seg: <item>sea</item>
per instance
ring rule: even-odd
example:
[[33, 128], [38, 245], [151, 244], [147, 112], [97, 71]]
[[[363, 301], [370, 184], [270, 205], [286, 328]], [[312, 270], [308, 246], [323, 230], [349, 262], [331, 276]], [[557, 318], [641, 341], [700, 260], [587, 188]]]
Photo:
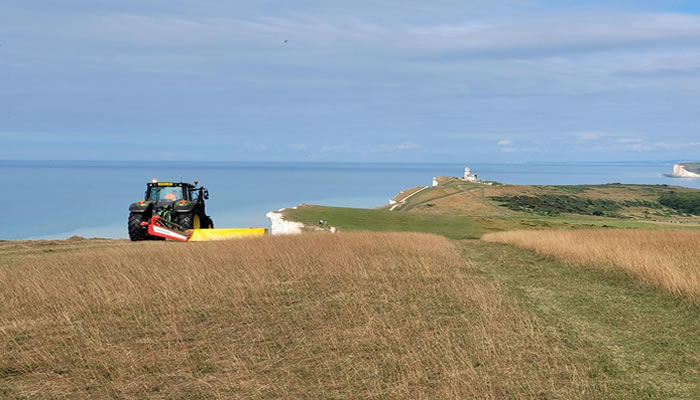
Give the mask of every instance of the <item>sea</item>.
[[0, 239], [63, 239], [76, 235], [85, 237], [126, 238], [129, 203], [143, 199], [146, 183], [152, 180], [192, 182], [196, 179], [211, 192], [207, 208], [217, 227], [269, 227], [267, 212], [306, 203], [333, 206], [371, 208], [384, 205], [401, 190], [417, 186], [430, 185], [434, 176], [461, 176], [467, 166], [482, 179], [513, 184], [596, 184], [611, 183], [664, 184], [700, 188], [700, 179], [682, 179], [663, 176], [672, 170], [673, 162], [632, 162], [524, 163], [502, 164], [476, 163], [373, 163], [279, 162], [137, 162], [115, 161], [0, 161], [0, 177], [5, 188], [0, 215]]

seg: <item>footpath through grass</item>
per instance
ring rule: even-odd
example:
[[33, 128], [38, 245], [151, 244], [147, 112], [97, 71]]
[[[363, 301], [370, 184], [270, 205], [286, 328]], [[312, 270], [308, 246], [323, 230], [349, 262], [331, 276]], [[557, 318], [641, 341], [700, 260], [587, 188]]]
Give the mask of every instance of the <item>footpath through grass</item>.
[[609, 398], [624, 399], [700, 399], [700, 307], [656, 289], [642, 286], [624, 272], [604, 271], [583, 266], [568, 265], [512, 246], [478, 241], [464, 242], [464, 254], [482, 274], [502, 284], [511, 298], [543, 320], [546, 331], [551, 335], [562, 338], [566, 351], [578, 365], [586, 365], [588, 375]]

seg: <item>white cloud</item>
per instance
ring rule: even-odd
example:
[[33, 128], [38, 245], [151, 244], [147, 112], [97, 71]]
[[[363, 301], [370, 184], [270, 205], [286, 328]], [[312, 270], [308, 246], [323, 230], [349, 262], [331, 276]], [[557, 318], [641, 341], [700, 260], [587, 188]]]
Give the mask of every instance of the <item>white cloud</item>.
[[245, 152], [264, 152], [268, 150], [268, 146], [266, 144], [258, 143], [245, 143], [241, 149], [241, 150]]
[[304, 144], [291, 144], [289, 145], [290, 149], [291, 149], [295, 151], [303, 151], [308, 149], [308, 145]]
[[377, 150], [383, 152], [387, 152], [402, 151], [418, 149], [420, 147], [417, 143], [411, 142], [403, 142], [405, 143], [393, 144], [382, 144], [377, 146]]
[[643, 139], [639, 138], [620, 138], [619, 140], [618, 138], [618, 143], [629, 144], [639, 143], [643, 142]]
[[500, 146], [504, 146], [509, 145], [513, 142], [512, 141], [507, 139], [501, 139], [503, 140], [499, 140], [497, 144]]
[[582, 132], [576, 132], [572, 134], [572, 135], [576, 137], [581, 141], [595, 141], [601, 139], [604, 135], [604, 134], [600, 132], [590, 131], [586, 131]]
[[[284, 40], [289, 40], [287, 51], [294, 46], [344, 46], [340, 43], [356, 42], [370, 48], [420, 51], [433, 50], [450, 50], [486, 54], [506, 51], [539, 50], [555, 53], [563, 51], [585, 51], [661, 44], [672, 40], [700, 44], [700, 15], [664, 13], [568, 13], [540, 15], [522, 15], [518, 18], [491, 16], [465, 17], [462, 21], [448, 24], [431, 22], [412, 23], [341, 13], [329, 13], [321, 15], [301, 11], [280, 16], [245, 17], [202, 15], [152, 15], [128, 13], [50, 15], [32, 24], [17, 23], [8, 27], [14, 31], [40, 35], [52, 30], [57, 37], [67, 37], [84, 42], [97, 41], [102, 45], [128, 43], [137, 47], [164, 46], [176, 48], [205, 45], [249, 44], [258, 49], [262, 46], [279, 49]], [[263, 40], [250, 42], [255, 38]]]
[[653, 146], [651, 146], [647, 144], [639, 143], [634, 143], [632, 144], [627, 144], [621, 147], [622, 150], [643, 151], [649, 151], [653, 149]]

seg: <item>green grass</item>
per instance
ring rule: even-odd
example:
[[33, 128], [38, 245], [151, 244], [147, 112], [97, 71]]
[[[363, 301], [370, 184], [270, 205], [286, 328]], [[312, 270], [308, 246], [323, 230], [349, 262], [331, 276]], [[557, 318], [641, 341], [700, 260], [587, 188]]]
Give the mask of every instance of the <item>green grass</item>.
[[660, 203], [673, 209], [680, 212], [689, 214], [700, 215], [700, 192], [692, 192], [688, 193], [669, 193], [663, 194], [660, 198]]
[[599, 217], [571, 216], [566, 216], [546, 217], [536, 216], [532, 217], [528, 216], [521, 216], [514, 218], [505, 218], [516, 221], [520, 224], [525, 224], [529, 221], [535, 221], [541, 225], [554, 229], [561, 228], [561, 229], [610, 228], [641, 229], [650, 229], [654, 230], [665, 229], [700, 229], [700, 225], [672, 224], [648, 222], [642, 220]]
[[542, 319], [549, 334], [564, 339], [569, 354], [580, 363], [589, 366], [587, 374], [608, 390], [609, 398], [624, 399], [700, 399], [700, 334], [700, 308], [657, 289], [645, 287], [623, 272], [610, 272], [582, 266], [567, 265], [512, 246], [476, 241], [464, 242], [464, 254], [482, 274], [500, 283], [519, 304]]
[[303, 223], [308, 226], [318, 225], [319, 220], [325, 220], [330, 225], [346, 231], [364, 231], [385, 232], [389, 231], [422, 232], [439, 234], [452, 239], [459, 239], [478, 238], [484, 233], [481, 228], [471, 217], [465, 216], [434, 215], [414, 213], [394, 212], [386, 210], [331, 207], [319, 206], [305, 206], [285, 211], [285, 216], [289, 219]]
[[308, 227], [316, 226], [320, 220], [325, 220], [330, 225], [345, 231], [404, 232], [420, 232], [440, 234], [451, 239], [476, 239], [489, 232], [530, 229], [571, 229], [604, 228], [654, 229], [700, 229], [699, 225], [674, 225], [645, 222], [637, 220], [599, 217], [571, 217], [559, 216], [555, 217], [533, 216], [503, 217], [476, 217], [418, 213], [398, 211], [389, 211], [385, 209], [368, 209], [314, 206], [304, 206], [284, 211], [287, 219], [304, 223]]

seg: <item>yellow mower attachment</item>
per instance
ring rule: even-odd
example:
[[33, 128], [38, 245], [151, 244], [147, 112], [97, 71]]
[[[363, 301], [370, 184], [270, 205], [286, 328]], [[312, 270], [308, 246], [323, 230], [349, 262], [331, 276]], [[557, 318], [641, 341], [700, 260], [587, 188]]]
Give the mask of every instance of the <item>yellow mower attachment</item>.
[[140, 224], [147, 228], [148, 234], [152, 236], [173, 240], [186, 242], [191, 241], [206, 241], [225, 240], [249, 237], [257, 237], [267, 235], [268, 229], [264, 228], [239, 228], [217, 229], [193, 229], [185, 231], [178, 225], [163, 219], [159, 216], [153, 216], [149, 221], [145, 221]]
[[226, 229], [197, 229], [189, 230], [190, 235], [189, 236], [188, 241], [206, 241], [225, 240], [249, 237], [265, 236], [269, 230], [265, 228], [228, 228]]

